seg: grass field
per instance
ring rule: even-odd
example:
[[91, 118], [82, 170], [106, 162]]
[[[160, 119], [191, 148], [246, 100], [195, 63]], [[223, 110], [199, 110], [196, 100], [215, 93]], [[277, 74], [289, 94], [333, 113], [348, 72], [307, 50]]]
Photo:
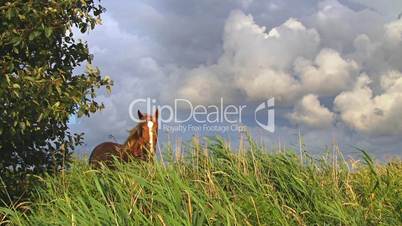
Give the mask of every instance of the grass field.
[[56, 177], [41, 178], [43, 186], [37, 186], [31, 202], [24, 202], [0, 210], [1, 221], [13, 225], [402, 225], [402, 163], [397, 161], [381, 164], [375, 163], [365, 152], [361, 153], [362, 161], [345, 161], [340, 153], [324, 155], [317, 159], [305, 154], [301, 156], [291, 151], [268, 152], [259, 147], [251, 140], [245, 149], [232, 150], [223, 140], [216, 138], [201, 144], [196, 140], [181, 154], [170, 149], [166, 150], [163, 160], [147, 163], [134, 161], [129, 164], [117, 164], [117, 170], [102, 169], [92, 171], [84, 161], [76, 160], [70, 169]]

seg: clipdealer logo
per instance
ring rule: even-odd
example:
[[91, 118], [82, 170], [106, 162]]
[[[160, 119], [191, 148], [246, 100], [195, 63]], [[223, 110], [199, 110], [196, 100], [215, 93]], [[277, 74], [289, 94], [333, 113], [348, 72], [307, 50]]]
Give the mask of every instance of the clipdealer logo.
[[[146, 112], [151, 113], [155, 112], [157, 108], [160, 112], [159, 123], [163, 124], [162, 129], [174, 131], [180, 131], [184, 132], [189, 130], [196, 131], [206, 130], [209, 131], [218, 131], [225, 132], [229, 130], [242, 130], [243, 126], [238, 126], [243, 124], [242, 119], [245, 109], [249, 106], [245, 105], [241, 105], [225, 104], [223, 98], [220, 98], [220, 102], [215, 105], [195, 105], [190, 100], [184, 99], [175, 99], [172, 105], [165, 104], [165, 105], [158, 104], [156, 100], [157, 99], [149, 98], [134, 99], [129, 106], [129, 116], [133, 121], [138, 123], [137, 110], [145, 106]], [[263, 129], [270, 132], [275, 132], [275, 102], [274, 98], [270, 98], [257, 106], [254, 110], [254, 119], [257, 125]], [[178, 128], [172, 128], [173, 124]], [[187, 127], [183, 126], [187, 123]], [[168, 126], [170, 123], [171, 127]], [[194, 125], [195, 122], [197, 126]]]

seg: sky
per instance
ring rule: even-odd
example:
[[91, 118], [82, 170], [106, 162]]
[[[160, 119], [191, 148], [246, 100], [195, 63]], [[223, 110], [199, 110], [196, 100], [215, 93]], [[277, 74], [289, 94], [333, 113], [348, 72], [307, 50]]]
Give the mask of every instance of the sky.
[[[185, 98], [196, 104], [210, 105], [218, 103], [222, 97], [226, 104], [255, 106], [270, 98], [275, 97], [275, 132], [266, 131], [255, 123], [252, 112], [245, 113], [245, 123], [253, 137], [273, 147], [279, 144], [297, 148], [299, 131], [302, 135], [306, 149], [314, 153], [322, 152], [336, 142], [346, 154], [356, 153], [356, 147], [364, 148], [377, 157], [385, 159], [395, 155], [402, 155], [402, 25], [402, 1], [398, 0], [229, 0], [130, 0], [106, 1], [100, 2], [107, 10], [102, 17], [103, 23], [94, 30], [79, 37], [87, 41], [94, 58], [94, 63], [104, 75], [108, 75], [115, 81], [111, 95], [100, 90], [98, 100], [105, 104], [105, 109], [91, 117], [74, 120], [71, 126], [73, 132], [85, 132], [85, 144], [79, 151], [86, 154], [98, 143], [113, 140], [124, 143], [129, 129], [135, 126], [129, 115], [129, 105], [135, 99], [149, 97], [154, 98], [160, 103], [169, 103], [178, 98]], [[160, 143], [163, 147], [168, 138], [185, 140], [196, 134], [189, 132], [172, 134], [162, 130]], [[215, 132], [231, 140], [238, 140], [238, 133]]]

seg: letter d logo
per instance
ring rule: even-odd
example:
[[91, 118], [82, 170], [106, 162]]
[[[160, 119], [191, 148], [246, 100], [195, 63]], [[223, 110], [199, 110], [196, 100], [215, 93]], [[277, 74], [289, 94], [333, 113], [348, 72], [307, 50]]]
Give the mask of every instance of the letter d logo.
[[[275, 99], [273, 98], [268, 99], [270, 100], [265, 101], [258, 106], [255, 111], [255, 120], [258, 125], [265, 130], [273, 133], [274, 131], [275, 133], [275, 112], [274, 108], [275, 104]], [[266, 115], [267, 119], [267, 123], [265, 124], [259, 121], [257, 117], [257, 112], [267, 109], [267, 113]]]

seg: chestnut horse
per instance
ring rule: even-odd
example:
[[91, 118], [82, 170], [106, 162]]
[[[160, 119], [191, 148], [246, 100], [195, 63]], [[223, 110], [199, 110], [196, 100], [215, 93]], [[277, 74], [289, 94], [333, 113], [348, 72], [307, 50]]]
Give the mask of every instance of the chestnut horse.
[[138, 116], [140, 121], [137, 126], [133, 128], [130, 132], [128, 137], [124, 144], [120, 144], [111, 142], [105, 142], [95, 147], [90, 156], [89, 161], [90, 164], [96, 167], [100, 166], [102, 162], [106, 164], [104, 165], [110, 166], [114, 157], [122, 161], [127, 162], [130, 158], [130, 156], [146, 161], [148, 161], [154, 156], [155, 152], [155, 146], [157, 142], [158, 132], [158, 109], [157, 109], [154, 116], [143, 114], [138, 110]]

